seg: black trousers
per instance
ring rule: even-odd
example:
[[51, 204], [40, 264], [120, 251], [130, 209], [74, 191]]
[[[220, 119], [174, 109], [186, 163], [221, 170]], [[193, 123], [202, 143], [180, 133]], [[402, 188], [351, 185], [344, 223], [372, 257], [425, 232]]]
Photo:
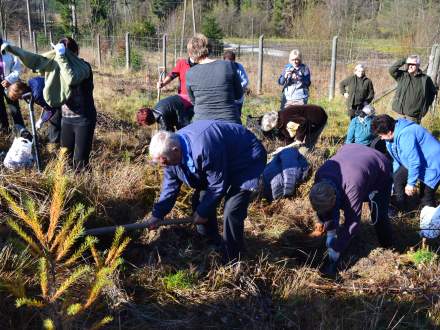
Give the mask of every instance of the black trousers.
[[[223, 250], [226, 261], [232, 261], [238, 258], [243, 246], [244, 228], [244, 221], [247, 216], [247, 211], [250, 201], [251, 192], [246, 190], [241, 190], [240, 188], [230, 187], [225, 196], [225, 201], [223, 219], [223, 236], [222, 240], [224, 245], [224, 250]], [[208, 222], [200, 227], [205, 228], [203, 233], [215, 242], [219, 242], [221, 240], [218, 231], [218, 227], [216, 213], [216, 208], [213, 208], [208, 216]], [[200, 202], [203, 198], [205, 191], [196, 191], [193, 197], [193, 210], [195, 211]]]
[[[406, 210], [406, 204], [405, 186], [407, 185], [408, 171], [404, 166], [400, 166], [398, 170], [394, 173], [393, 178], [394, 183], [395, 203], [397, 208], [401, 210]], [[439, 186], [440, 182], [433, 189], [422, 182], [420, 182], [420, 201], [421, 207], [427, 206], [436, 207], [436, 203], [435, 194]]]
[[56, 111], [54, 115], [49, 119], [48, 136], [49, 143], [60, 143], [61, 133], [61, 121], [62, 119], [61, 110], [57, 111]]
[[8, 98], [5, 94], [2, 87], [2, 91], [0, 93], [0, 119], [1, 129], [9, 129], [9, 124], [7, 112], [7, 107], [10, 111], [13, 119], [14, 125], [20, 125], [25, 127], [24, 121], [21, 113], [18, 101], [13, 101]]
[[87, 166], [89, 162], [89, 158], [92, 147], [93, 135], [94, 135], [95, 123], [83, 124], [79, 125], [77, 124], [67, 123], [62, 119], [60, 146], [66, 148], [70, 160], [72, 161], [74, 169], [82, 169]]

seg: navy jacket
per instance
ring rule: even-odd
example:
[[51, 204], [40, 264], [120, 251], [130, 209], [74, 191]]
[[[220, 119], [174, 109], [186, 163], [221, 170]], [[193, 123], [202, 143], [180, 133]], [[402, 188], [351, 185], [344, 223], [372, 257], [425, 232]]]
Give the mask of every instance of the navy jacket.
[[196, 210], [200, 216], [206, 217], [213, 208], [215, 209], [218, 203], [230, 186], [238, 187], [244, 190], [257, 190], [259, 175], [263, 172], [266, 162], [266, 150], [254, 135], [241, 125], [222, 121], [204, 120], [199, 120], [176, 132], [180, 139], [182, 147], [182, 164], [165, 167], [161, 194], [158, 201], [153, 207], [153, 217], [164, 218], [171, 210], [179, 193], [182, 182], [195, 189], [206, 190], [206, 194]]

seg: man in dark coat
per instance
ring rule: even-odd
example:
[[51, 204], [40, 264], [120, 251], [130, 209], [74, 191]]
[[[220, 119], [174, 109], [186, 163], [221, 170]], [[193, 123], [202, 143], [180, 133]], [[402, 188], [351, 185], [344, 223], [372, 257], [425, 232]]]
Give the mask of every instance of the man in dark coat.
[[374, 97], [374, 90], [372, 82], [365, 74], [365, 68], [361, 63], [355, 66], [354, 75], [348, 77], [340, 82], [340, 91], [346, 100], [347, 107], [348, 113], [351, 119], [353, 119], [357, 111], [361, 110], [364, 106], [371, 103]]
[[[406, 59], [402, 59], [394, 63], [389, 70], [390, 75], [397, 81], [397, 87], [392, 105], [393, 110], [407, 119], [420, 124], [422, 118], [425, 116], [435, 97], [437, 90], [431, 78], [422, 72], [420, 68], [420, 58], [416, 55], [411, 55]], [[406, 68], [400, 69], [404, 64], [406, 64]]]
[[[388, 211], [392, 181], [391, 174], [391, 163], [385, 155], [374, 149], [360, 144], [347, 144], [342, 146], [335, 155], [324, 163], [318, 170], [315, 177], [315, 183], [310, 192], [310, 201], [319, 218], [319, 223], [327, 233], [327, 244], [330, 262], [326, 271], [330, 274], [336, 274], [337, 265], [340, 255], [347, 247], [351, 239], [359, 229], [363, 203], [369, 201], [371, 213], [371, 220], [375, 227], [380, 246], [387, 247], [391, 246], [392, 240], [391, 226], [389, 222]], [[340, 210], [344, 212], [345, 222], [340, 224]]]
[[278, 112], [269, 112], [264, 115], [261, 122], [261, 129], [266, 132], [277, 129], [279, 133], [279, 138], [285, 141], [286, 144], [293, 144], [296, 146], [304, 145], [307, 150], [313, 148], [326, 124], [327, 120], [327, 115], [325, 111], [322, 107], [315, 105], [292, 105], [287, 107], [283, 110]]
[[[243, 241], [244, 221], [246, 217], [252, 191], [257, 190], [259, 178], [266, 164], [266, 152], [263, 146], [252, 133], [239, 124], [208, 120], [199, 120], [174, 133], [163, 131], [158, 132], [153, 137], [150, 144], [150, 155], [154, 161], [165, 167], [161, 194], [159, 200], [154, 204], [149, 228], [154, 228], [154, 223], [163, 218], [170, 212], [174, 205], [183, 182], [196, 190], [193, 200], [194, 221], [198, 226], [198, 232], [206, 235], [215, 243], [221, 242], [224, 254], [225, 260], [233, 260], [239, 257]], [[224, 229], [222, 242], [218, 233], [217, 224], [216, 209], [223, 197], [225, 198], [224, 211]]]

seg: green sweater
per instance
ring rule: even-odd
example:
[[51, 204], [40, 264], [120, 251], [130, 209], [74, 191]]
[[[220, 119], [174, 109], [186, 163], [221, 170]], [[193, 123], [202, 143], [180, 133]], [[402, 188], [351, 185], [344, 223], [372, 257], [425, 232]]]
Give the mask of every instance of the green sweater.
[[425, 74], [420, 69], [414, 76], [405, 70], [401, 70], [400, 67], [405, 64], [406, 60], [402, 59], [394, 63], [389, 70], [390, 75], [397, 81], [397, 87], [392, 105], [392, 110], [400, 114], [408, 116], [420, 120], [427, 112], [435, 97], [437, 90], [431, 78]]
[[79, 58], [67, 48], [65, 55], [60, 56], [53, 50], [41, 55], [32, 53], [24, 50], [18, 47], [3, 44], [0, 51], [7, 51], [13, 54], [19, 58], [25, 66], [45, 76], [45, 86], [43, 92], [43, 96], [47, 104], [52, 107], [58, 107], [64, 104], [66, 100], [70, 97], [71, 87], [77, 85], [90, 76], [90, 68], [85, 61]]
[[374, 90], [373, 85], [371, 80], [365, 76], [360, 78], [355, 75], [351, 75], [339, 83], [340, 91], [342, 95], [347, 92], [349, 96], [346, 100], [347, 107], [349, 110], [356, 109], [364, 104], [364, 102], [370, 104], [374, 97]]

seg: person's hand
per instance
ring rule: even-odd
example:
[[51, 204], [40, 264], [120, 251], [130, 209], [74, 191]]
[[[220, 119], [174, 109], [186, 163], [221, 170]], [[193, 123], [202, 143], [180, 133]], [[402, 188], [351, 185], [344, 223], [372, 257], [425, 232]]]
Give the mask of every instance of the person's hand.
[[55, 45], [52, 42], [51, 44], [52, 48], [54, 49], [57, 55], [61, 56], [65, 54], [66, 50], [65, 45], [63, 43], [59, 43]]
[[208, 219], [200, 216], [196, 211], [193, 217], [195, 219], [193, 220], [195, 224], [204, 224], [208, 222]]
[[322, 237], [325, 233], [326, 232], [325, 227], [323, 223], [318, 222], [314, 224], [314, 229], [309, 235], [310, 238], [315, 238]]
[[297, 80], [298, 80], [299, 76], [295, 73], [292, 73], [292, 79]]
[[346, 91], [343, 95], [345, 99], [346, 97], [346, 100], [349, 96], [349, 95]]
[[37, 130], [41, 129], [43, 122], [41, 118], [36, 122], [35, 127]]
[[407, 185], [405, 187], [405, 194], [408, 196], [412, 196], [416, 193], [416, 189], [415, 186]]
[[163, 219], [158, 218], [154, 216], [151, 216], [147, 221], [148, 224], [147, 227], [150, 230], [154, 230], [158, 228], [158, 227], [157, 223]]
[[163, 87], [164, 85], [163, 86], [163, 81], [158, 81], [157, 84], [157, 88], [159, 89]]
[[5, 79], [5, 81], [4, 79], [1, 83], [2, 87], [7, 88], [11, 85], [10, 82]]

